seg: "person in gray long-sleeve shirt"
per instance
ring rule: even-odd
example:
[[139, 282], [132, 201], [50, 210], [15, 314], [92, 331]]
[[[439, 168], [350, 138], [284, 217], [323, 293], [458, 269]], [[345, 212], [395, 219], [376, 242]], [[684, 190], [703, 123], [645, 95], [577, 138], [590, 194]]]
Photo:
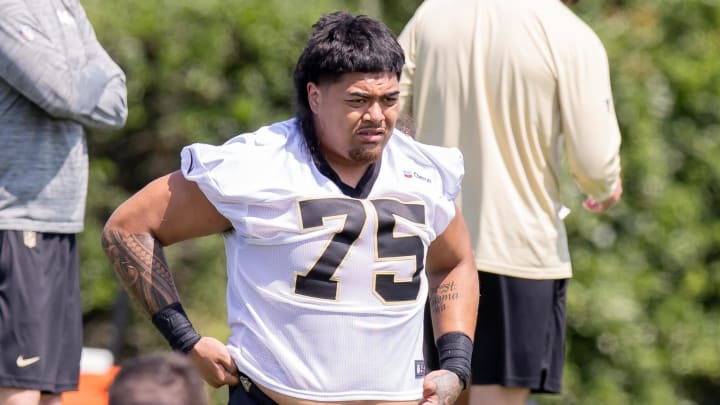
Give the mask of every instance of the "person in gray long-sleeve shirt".
[[0, 348], [0, 405], [29, 404], [60, 404], [60, 393], [77, 389], [82, 338], [82, 326], [79, 293], [79, 258], [75, 235], [83, 230], [88, 174], [88, 158], [84, 127], [103, 129], [122, 128], [127, 116], [125, 75], [98, 42], [79, 0], [0, 0]]

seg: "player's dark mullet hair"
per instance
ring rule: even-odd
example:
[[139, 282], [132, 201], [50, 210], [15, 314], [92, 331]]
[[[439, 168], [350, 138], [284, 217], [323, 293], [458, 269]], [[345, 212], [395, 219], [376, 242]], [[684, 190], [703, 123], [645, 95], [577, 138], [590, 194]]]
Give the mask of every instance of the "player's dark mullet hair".
[[365, 15], [354, 16], [347, 12], [337, 11], [322, 16], [313, 26], [313, 31], [304, 50], [299, 57], [294, 72], [294, 84], [296, 92], [296, 112], [299, 125], [310, 153], [315, 157], [319, 157], [319, 147], [308, 99], [307, 85], [310, 81], [316, 84], [338, 81], [342, 74], [355, 72], [368, 73], [394, 72], [399, 80], [404, 62], [404, 53], [393, 32], [381, 22]]

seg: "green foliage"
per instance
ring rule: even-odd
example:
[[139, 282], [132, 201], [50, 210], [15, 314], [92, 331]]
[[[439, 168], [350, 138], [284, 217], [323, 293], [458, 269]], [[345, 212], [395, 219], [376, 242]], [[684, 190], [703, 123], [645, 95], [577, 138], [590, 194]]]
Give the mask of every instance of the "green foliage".
[[[599, 217], [580, 208], [581, 197], [568, 177], [563, 192], [565, 202], [574, 210], [567, 220], [575, 274], [568, 289], [568, 346], [563, 395], [536, 397], [542, 404], [711, 404], [720, 394], [720, 174], [720, 3], [706, 0], [583, 0], [575, 9], [605, 43], [610, 62], [616, 108], [623, 134], [624, 202]], [[109, 347], [120, 341], [119, 357], [167, 348], [161, 337], [132, 305], [129, 311], [128, 327], [119, 335], [112, 324], [120, 289], [99, 244], [100, 229], [114, 207], [153, 178], [179, 168], [179, 149], [192, 142], [220, 143], [234, 135], [293, 115], [292, 70], [313, 23], [322, 13], [340, 9], [377, 16], [398, 34], [421, 0], [292, 2], [276, 0], [139, 1], [111, 2], [90, 0], [83, 2], [102, 42], [127, 73], [130, 113], [127, 127], [121, 131], [90, 134], [91, 174], [85, 233], [81, 235], [83, 305], [86, 328], [86, 345]], [[184, 304], [201, 333], [224, 339], [229, 334], [225, 320], [225, 275], [222, 237], [214, 236], [173, 245], [166, 249]], [[226, 390], [210, 390], [215, 404], [225, 403]]]

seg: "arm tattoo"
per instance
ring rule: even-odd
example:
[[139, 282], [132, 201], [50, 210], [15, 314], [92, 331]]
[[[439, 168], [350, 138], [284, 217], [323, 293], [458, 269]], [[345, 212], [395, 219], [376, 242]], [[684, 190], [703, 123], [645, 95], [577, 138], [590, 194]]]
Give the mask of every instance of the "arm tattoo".
[[432, 313], [439, 313], [444, 312], [447, 308], [448, 303], [458, 300], [461, 297], [454, 280], [450, 282], [442, 284], [436, 288], [431, 289], [429, 297], [430, 308]]
[[158, 241], [148, 234], [129, 234], [115, 230], [105, 230], [102, 235], [102, 246], [124, 287], [147, 314], [151, 316], [168, 305], [179, 301], [179, 297], [161, 245]]

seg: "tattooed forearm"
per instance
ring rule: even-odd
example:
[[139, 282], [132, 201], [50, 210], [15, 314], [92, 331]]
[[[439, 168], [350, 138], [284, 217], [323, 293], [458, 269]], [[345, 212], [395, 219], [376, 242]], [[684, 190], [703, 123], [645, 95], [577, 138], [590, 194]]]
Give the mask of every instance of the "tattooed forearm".
[[454, 281], [442, 284], [436, 288], [431, 289], [429, 299], [430, 306], [432, 313], [441, 313], [447, 309], [447, 304], [451, 302], [460, 299], [461, 296]]
[[115, 230], [105, 230], [102, 235], [102, 245], [106, 255], [110, 260], [121, 282], [134, 299], [148, 315], [152, 315], [168, 305], [180, 301], [161, 244], [148, 234], [129, 234]]

